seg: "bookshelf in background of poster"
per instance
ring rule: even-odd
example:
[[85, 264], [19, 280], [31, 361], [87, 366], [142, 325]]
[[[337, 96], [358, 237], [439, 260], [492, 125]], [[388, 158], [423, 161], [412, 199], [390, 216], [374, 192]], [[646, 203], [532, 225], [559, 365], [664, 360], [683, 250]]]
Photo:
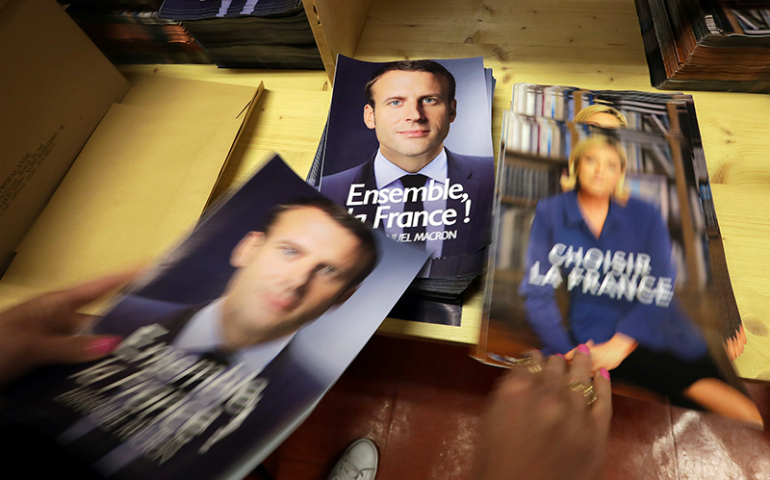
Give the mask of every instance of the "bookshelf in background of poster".
[[[712, 279], [719, 299], [717, 306], [721, 313], [710, 327], [725, 339], [737, 337], [743, 327], [735, 305], [713, 207], [700, 134], [692, 98], [687, 95], [620, 91], [593, 91], [571, 87], [516, 84], [510, 110], [503, 125], [503, 157], [498, 169], [497, 195], [499, 220], [495, 226], [494, 260], [489, 263], [496, 271], [488, 277], [485, 323], [503, 311], [524, 322], [522, 309], [510, 300], [519, 294], [512, 285], [521, 282], [523, 259], [535, 205], [539, 200], [561, 192], [559, 180], [568, 168], [568, 152], [577, 141], [593, 133], [601, 133], [618, 136], [629, 156], [626, 185], [631, 195], [656, 205], [672, 233], [673, 257], [680, 273], [677, 284], [688, 291], [697, 291]], [[585, 107], [597, 103], [614, 107], [628, 118], [628, 129], [616, 132], [563, 122]], [[499, 343], [489, 333], [488, 325], [483, 325], [479, 345]], [[531, 340], [531, 332], [523, 334], [526, 324], [519, 324], [518, 336]], [[496, 304], [488, 300], [495, 297], [504, 299]], [[520, 355], [527, 342], [518, 345]]]

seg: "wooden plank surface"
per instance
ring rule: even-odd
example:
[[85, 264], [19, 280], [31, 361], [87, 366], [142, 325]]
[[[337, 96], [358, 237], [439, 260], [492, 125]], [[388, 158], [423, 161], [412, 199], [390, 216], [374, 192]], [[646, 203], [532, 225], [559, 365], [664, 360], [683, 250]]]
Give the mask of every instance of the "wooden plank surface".
[[[498, 80], [493, 107], [493, 139], [499, 143], [502, 112], [509, 107], [512, 85], [517, 82], [571, 85], [594, 89], [628, 89], [652, 91], [633, 0], [441, 0], [417, 2], [413, 0], [372, 0], [358, 45], [353, 50], [357, 59], [381, 61], [405, 58], [447, 58], [482, 55]], [[770, 294], [765, 292], [770, 278], [765, 252], [770, 246], [770, 176], [770, 142], [766, 126], [770, 103], [769, 96], [730, 93], [690, 92], [694, 96], [719, 219], [737, 301], [746, 326], [749, 343], [743, 356], [735, 363], [741, 377], [770, 379], [770, 323]], [[124, 74], [153, 71], [163, 75], [249, 85], [264, 81], [266, 89], [263, 101], [248, 124], [217, 189], [217, 195], [238, 184], [263, 163], [269, 152], [278, 151], [301, 176], [308, 171], [327, 116], [332, 87], [325, 72], [231, 70], [195, 65], [122, 66]], [[478, 293], [467, 298], [462, 328], [389, 321], [382, 326], [382, 332], [472, 344], [476, 341], [481, 315], [481, 297]], [[335, 21], [345, 18], [345, 10], [335, 10]], [[329, 36], [338, 31], [327, 24]]]
[[[571, 85], [594, 89], [627, 89], [652, 91], [633, 0], [497, 0], [479, 1], [457, 0], [415, 2], [411, 0], [373, 0], [356, 52], [356, 58], [373, 62], [406, 58], [445, 58], [481, 55], [498, 80], [493, 107], [493, 139], [499, 142], [502, 112], [509, 107], [512, 85], [517, 82]], [[765, 123], [770, 109], [770, 97], [735, 93], [687, 92], [694, 95], [714, 195], [737, 301], [746, 326], [750, 345], [736, 363], [740, 375], [747, 378], [770, 377], [770, 350], [765, 342], [769, 330], [770, 294], [764, 294], [764, 286], [770, 282], [770, 269], [757, 266], [763, 250], [770, 246], [770, 209], [763, 208], [770, 198], [770, 141]], [[264, 103], [246, 133], [235, 158], [225, 175], [220, 189], [233, 184], [253, 169], [269, 150], [279, 151], [301, 175], [308, 169], [324, 124], [331, 88], [321, 72], [251, 72], [215, 69], [209, 66], [157, 66], [161, 74], [230, 82], [250, 82], [263, 79], [267, 90]], [[474, 344], [481, 316], [481, 295], [469, 295], [463, 317], [463, 329], [395, 321], [384, 324], [384, 332]]]
[[371, 0], [303, 0], [304, 7], [329, 79], [333, 79], [337, 54], [348, 56], [354, 55], [363, 28], [367, 18]]
[[770, 243], [770, 189], [766, 183], [736, 183], [732, 184], [712, 184], [714, 202], [722, 234], [726, 256], [737, 303], [745, 327], [748, 340], [744, 354], [734, 363], [741, 377], [770, 381], [770, 326], [767, 321], [770, 317], [770, 294], [768, 276], [770, 269], [770, 257], [767, 253]]
[[159, 75], [245, 85], [258, 85], [263, 81], [266, 89], [260, 104], [248, 122], [214, 193], [215, 198], [248, 179], [255, 170], [262, 166], [272, 152], [278, 152], [299, 175], [304, 177], [309, 170], [322, 133], [331, 99], [331, 85], [324, 71], [309, 72], [219, 69], [210, 65], [133, 65], [121, 67], [121, 71], [128, 77], [137, 73], [153, 72]]
[[[209, 65], [137, 65], [121, 67], [121, 71], [130, 79], [133, 74], [153, 72], [159, 75], [246, 85], [258, 85], [261, 80], [266, 88], [261, 103], [246, 126], [214, 193], [214, 199], [244, 181], [263, 164], [272, 152], [278, 152], [300, 176], [305, 177], [310, 167], [322, 133], [331, 100], [331, 88], [324, 72], [236, 71], [218, 68]], [[379, 332], [392, 335], [425, 338], [434, 340], [468, 344], [476, 343], [480, 321], [482, 296], [477, 292], [467, 297], [460, 328], [456, 327], [388, 319], [383, 324]]]
[[[652, 91], [636, 10], [632, 0], [523, 0], [511, 2], [505, 0], [421, 2], [402, 0], [374, 0], [355, 56], [361, 60], [384, 61], [405, 58], [442, 58], [481, 55], [498, 80], [493, 111], [493, 137], [499, 142], [502, 112], [509, 107], [512, 85], [517, 82], [570, 85], [594, 89], [627, 89]], [[748, 347], [735, 364], [742, 377], [770, 379], [770, 294], [764, 293], [770, 281], [770, 269], [761, 263], [762, 252], [770, 246], [770, 214], [765, 206], [770, 200], [770, 139], [767, 134], [767, 120], [770, 109], [770, 97], [761, 95], [686, 91], [694, 96], [717, 212], [724, 236], [729, 267], [739, 308], [747, 329]], [[481, 313], [471, 306], [464, 312], [469, 322], [474, 323]]]

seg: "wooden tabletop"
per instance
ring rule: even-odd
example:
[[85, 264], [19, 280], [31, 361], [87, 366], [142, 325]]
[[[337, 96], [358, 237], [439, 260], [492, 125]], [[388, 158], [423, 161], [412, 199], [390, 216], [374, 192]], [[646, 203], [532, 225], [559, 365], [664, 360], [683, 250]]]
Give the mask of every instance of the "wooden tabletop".
[[[410, 0], [373, 0], [355, 55], [361, 60], [382, 61], [404, 58], [445, 58], [483, 55], [487, 67], [493, 68], [497, 83], [493, 111], [493, 141], [499, 142], [502, 114], [509, 106], [513, 84], [519, 82], [568, 85], [596, 89], [626, 89], [655, 91], [650, 84], [638, 20], [633, 0], [491, 0], [483, 3], [460, 0], [417, 2]], [[736, 298], [749, 338], [744, 354], [735, 362], [740, 375], [746, 378], [770, 379], [770, 294], [765, 291], [770, 282], [770, 256], [764, 253], [770, 246], [770, 134], [768, 126], [770, 98], [763, 95], [686, 91], [694, 96], [718, 216]], [[246, 178], [273, 151], [278, 151], [301, 176], [310, 168], [327, 115], [332, 86], [325, 72], [253, 71], [218, 69], [211, 66], [158, 65], [121, 67], [124, 73], [156, 71], [162, 75], [253, 85], [263, 81], [267, 90], [259, 110], [252, 118], [218, 187], [219, 194]], [[386, 323], [384, 331], [465, 343], [475, 342], [481, 313], [481, 298], [479, 294], [467, 297], [462, 328], [397, 322]]]

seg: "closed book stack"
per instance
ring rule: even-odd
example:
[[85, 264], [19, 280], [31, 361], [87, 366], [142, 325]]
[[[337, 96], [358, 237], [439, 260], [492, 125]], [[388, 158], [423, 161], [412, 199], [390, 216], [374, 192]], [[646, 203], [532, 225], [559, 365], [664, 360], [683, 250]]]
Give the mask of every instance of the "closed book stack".
[[636, 4], [652, 83], [657, 88], [675, 90], [681, 89], [765, 93], [770, 92], [770, 1], [720, 0], [636, 0]]

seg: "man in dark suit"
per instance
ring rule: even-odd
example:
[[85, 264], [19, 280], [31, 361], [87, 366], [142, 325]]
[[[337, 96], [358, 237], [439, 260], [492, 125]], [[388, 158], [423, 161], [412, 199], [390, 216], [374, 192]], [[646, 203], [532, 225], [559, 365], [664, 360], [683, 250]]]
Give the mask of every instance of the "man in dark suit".
[[99, 327], [117, 333], [128, 335], [150, 320], [168, 330], [163, 336], [170, 345], [195, 353], [215, 350], [249, 364], [250, 349], [255, 346], [265, 350], [283, 342], [305, 324], [314, 320], [334, 306], [344, 303], [374, 268], [377, 260], [376, 246], [372, 233], [335, 203], [323, 198], [308, 198], [291, 204], [278, 206], [267, 215], [261, 232], [251, 231], [244, 236], [232, 251], [229, 263], [237, 268], [220, 297], [204, 305], [189, 307], [168, 305], [164, 302], [132, 297], [125, 299], [110, 315]]
[[[456, 115], [455, 78], [441, 64], [428, 60], [391, 62], [374, 72], [365, 89], [367, 103], [364, 109], [364, 121], [369, 129], [374, 130], [380, 145], [378, 150], [369, 161], [350, 169], [321, 178], [321, 192], [336, 202], [346, 206], [349, 212], [369, 225], [383, 230], [393, 239], [421, 244], [435, 258], [464, 256], [482, 250], [488, 242], [490, 219], [494, 182], [493, 164], [490, 158], [465, 156], [451, 152], [443, 146]], [[448, 271], [441, 273], [450, 275], [467, 272]]]
[[[215, 446], [218, 454], [198, 470], [218, 473], [230, 463], [230, 457], [254, 449], [262, 431], [266, 439], [284, 423], [293, 421], [298, 410], [308, 408], [327, 386], [305, 365], [289, 343], [295, 331], [348, 299], [374, 268], [377, 260], [376, 242], [370, 230], [336, 204], [324, 198], [311, 198], [276, 207], [266, 218], [262, 232], [248, 232], [233, 250], [230, 262], [236, 269], [223, 294], [212, 302], [196, 306], [182, 306], [140, 297], [128, 297], [109, 314], [117, 321], [111, 326], [120, 326], [127, 337], [108, 364], [121, 369], [92, 382], [89, 387], [112, 395], [99, 412], [82, 418], [70, 408], [81, 400], [68, 395], [62, 400], [69, 408], [54, 404], [60, 411], [60, 425], [69, 425], [57, 438], [75, 451], [87, 452], [80, 460], [106, 475], [119, 471], [152, 472], [151, 478], [168, 478], [158, 474], [157, 463], [174, 472]], [[144, 447], [143, 440], [157, 436], [159, 428], [176, 418], [185, 420], [161, 449]], [[102, 366], [96, 365], [91, 373], [79, 372], [73, 378], [93, 378]], [[194, 421], [196, 414], [211, 417], [201, 430]], [[223, 392], [217, 401], [210, 400], [218, 387]], [[259, 405], [260, 414], [253, 417], [249, 413]], [[175, 452], [184, 446], [187, 454], [177, 456]], [[71, 383], [61, 389], [72, 392]]]

